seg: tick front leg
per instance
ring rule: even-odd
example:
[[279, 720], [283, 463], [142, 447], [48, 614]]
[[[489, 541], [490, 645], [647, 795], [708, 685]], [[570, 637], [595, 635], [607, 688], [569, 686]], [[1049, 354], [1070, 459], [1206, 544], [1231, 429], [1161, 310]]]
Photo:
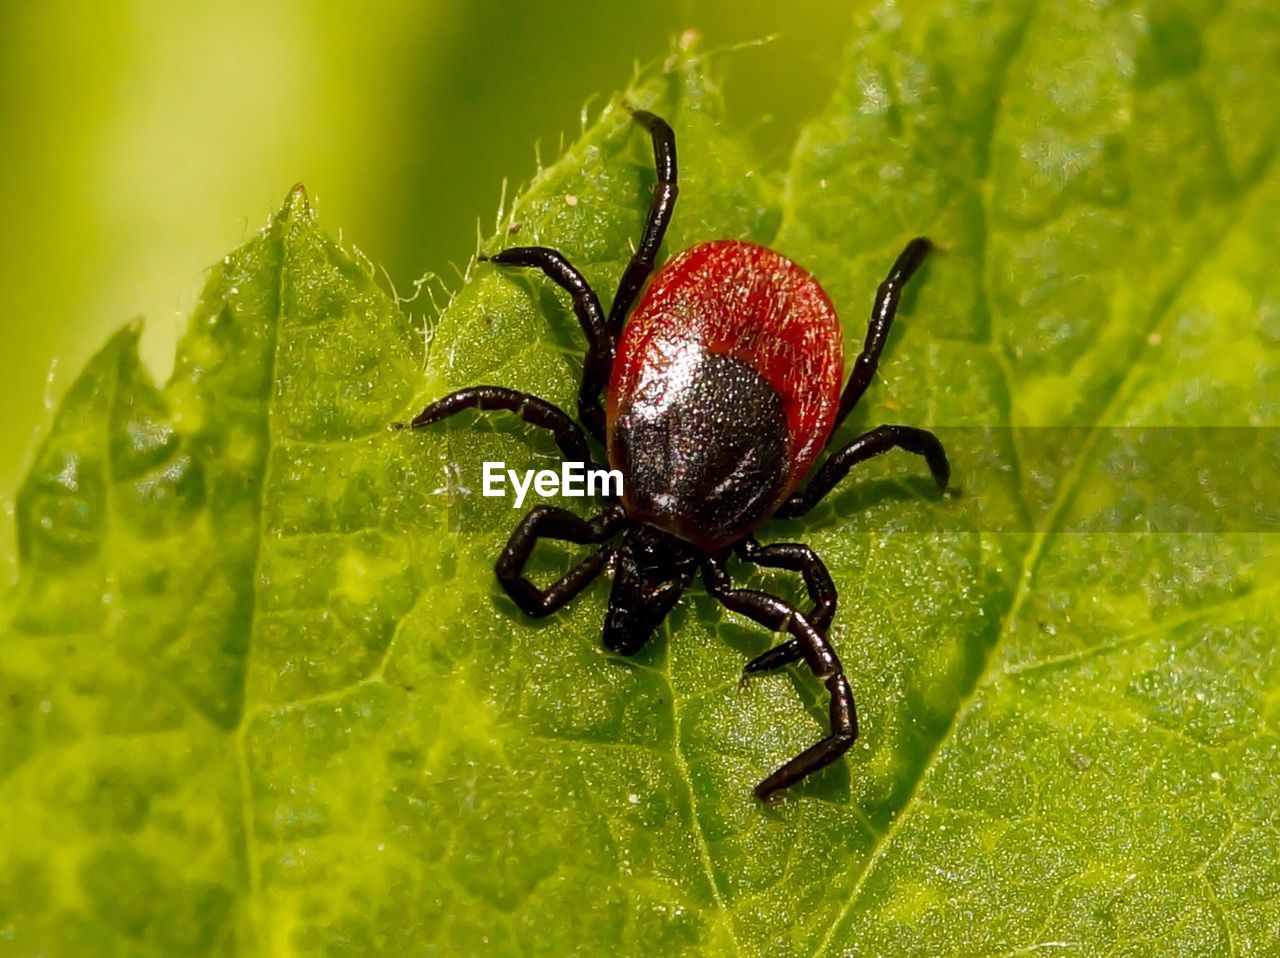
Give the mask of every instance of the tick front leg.
[[837, 485], [855, 465], [895, 448], [919, 455], [924, 458], [939, 489], [945, 492], [950, 476], [950, 467], [941, 442], [934, 434], [925, 430], [901, 425], [889, 425], [879, 427], [857, 438], [833, 454], [826, 460], [805, 489], [789, 498], [774, 514], [780, 518], [798, 517], [809, 511]]
[[563, 509], [542, 504], [531, 510], [516, 529], [495, 565], [495, 572], [500, 583], [523, 612], [534, 617], [543, 617], [564, 606], [598, 575], [610, 556], [611, 550], [607, 547], [594, 552], [545, 590], [540, 589], [523, 576], [523, 569], [539, 539], [548, 538], [580, 544], [596, 544], [606, 542], [622, 523], [624, 515], [620, 507], [613, 507], [594, 519], [585, 520]]
[[[530, 394], [499, 386], [473, 386], [456, 391], [428, 405], [407, 425], [415, 429], [422, 428], [471, 408], [483, 411], [498, 410], [513, 412], [524, 421], [550, 431], [566, 460], [592, 463], [586, 439], [577, 423], [557, 406]], [[391, 424], [393, 428], [404, 429], [406, 424], [398, 422]]]
[[[838, 595], [828, 571], [819, 556], [809, 546], [799, 543], [782, 543], [762, 545], [753, 537], [747, 537], [734, 547], [743, 560], [762, 567], [783, 569], [801, 572], [813, 607], [806, 614], [816, 629], [825, 634], [835, 615]], [[750, 674], [774, 670], [801, 659], [803, 655], [800, 640], [791, 639], [770, 649], [748, 662], [743, 670], [742, 682], [745, 687]]]
[[589, 432], [601, 442], [604, 438], [604, 413], [599, 396], [607, 383], [614, 358], [615, 338], [607, 324], [598, 297], [578, 270], [558, 251], [544, 247], [512, 247], [485, 259], [500, 265], [537, 268], [570, 295], [573, 308], [588, 342], [578, 400], [579, 415]]
[[852, 691], [836, 653], [827, 640], [798, 609], [776, 596], [754, 590], [733, 588], [722, 557], [712, 557], [704, 563], [703, 570], [708, 589], [726, 608], [744, 615], [773, 631], [790, 633], [799, 644], [802, 656], [815, 676], [822, 680], [831, 697], [829, 711], [830, 735], [787, 762], [756, 786], [754, 793], [761, 801], [767, 801], [777, 792], [799, 781], [836, 760], [850, 748], [857, 736], [857, 719]]
[[833, 581], [821, 558], [807, 545], [800, 543], [779, 543], [762, 545], [753, 537], [748, 536], [733, 547], [744, 561], [764, 568], [777, 568], [801, 573], [810, 599], [815, 604], [805, 615], [820, 632], [826, 631], [835, 615], [838, 597]]

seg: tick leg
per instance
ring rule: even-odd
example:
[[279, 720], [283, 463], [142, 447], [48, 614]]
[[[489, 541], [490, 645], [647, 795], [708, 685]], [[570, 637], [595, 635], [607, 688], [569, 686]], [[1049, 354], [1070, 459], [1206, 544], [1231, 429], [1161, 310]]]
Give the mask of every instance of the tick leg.
[[532, 617], [543, 617], [561, 608], [597, 576], [613, 551], [607, 546], [594, 552], [545, 590], [540, 589], [523, 576], [523, 569], [538, 541], [546, 537], [582, 545], [603, 543], [615, 533], [623, 519], [622, 507], [614, 506], [595, 519], [585, 520], [563, 509], [541, 504], [530, 511], [513, 533], [495, 564], [495, 572], [501, 585], [523, 611]]
[[835, 423], [837, 429], [872, 382], [893, 321], [895, 317], [903, 287], [917, 270], [933, 246], [927, 238], [918, 237], [910, 241], [896, 260], [886, 278], [878, 288], [862, 351], [856, 359], [848, 381], [842, 395]]
[[[422, 428], [469, 408], [480, 410], [500, 410], [512, 412], [528, 423], [550, 431], [566, 460], [592, 464], [586, 439], [577, 423], [557, 406], [530, 394], [502, 387], [481, 385], [461, 389], [431, 403], [408, 424], [412, 428]], [[392, 423], [393, 428], [405, 428], [405, 423]]]
[[678, 193], [676, 148], [674, 133], [665, 120], [647, 111], [632, 110], [633, 119], [649, 132], [652, 140], [657, 179], [640, 241], [623, 274], [609, 312], [608, 324], [615, 337], [619, 334], [641, 288], [653, 268], [656, 256], [672, 216]]
[[925, 430], [902, 425], [888, 425], [879, 427], [855, 439], [846, 446], [830, 455], [805, 488], [785, 501], [775, 514], [779, 518], [797, 517], [806, 513], [831, 491], [848, 473], [856, 465], [892, 449], [898, 448], [922, 456], [925, 460], [939, 489], [945, 491], [950, 477], [950, 467], [941, 442], [934, 434]]
[[[763, 546], [753, 537], [747, 537], [734, 548], [744, 560], [759, 566], [801, 572], [810, 598], [814, 605], [806, 614], [816, 629], [824, 634], [827, 630], [835, 614], [838, 596], [830, 576], [822, 560], [806, 545], [798, 543], [780, 543]], [[798, 661], [803, 655], [800, 640], [792, 639], [772, 648], [748, 662], [742, 671], [744, 686], [750, 674], [778, 669], [792, 662]]]
[[799, 644], [802, 656], [815, 676], [822, 680], [831, 697], [829, 715], [831, 733], [816, 744], [787, 762], [756, 786], [754, 793], [761, 801], [767, 801], [778, 791], [791, 785], [833, 762], [850, 748], [857, 736], [857, 720], [852, 691], [835, 651], [807, 617], [793, 606], [779, 598], [756, 590], [733, 588], [721, 555], [707, 559], [702, 568], [709, 592], [727, 608], [740, 613], [774, 631], [790, 633]]
[[607, 383], [614, 356], [615, 338], [606, 322], [598, 297], [582, 275], [557, 251], [544, 247], [513, 247], [488, 257], [480, 257], [501, 265], [537, 268], [570, 295], [574, 312], [578, 319], [588, 342], [578, 400], [579, 417], [593, 436], [602, 442], [604, 437], [604, 413], [599, 396]]
[[774, 646], [752, 659], [744, 666], [740, 682], [742, 688], [747, 688], [751, 676], [758, 673], [777, 670], [803, 658], [803, 648], [800, 640], [792, 639]]
[[755, 565], [768, 568], [777, 568], [801, 573], [810, 599], [815, 604], [805, 615], [820, 632], [826, 631], [835, 615], [838, 597], [834, 584], [822, 560], [809, 546], [801, 543], [777, 543], [763, 546], [753, 537], [748, 536], [735, 545], [735, 549], [743, 560]]

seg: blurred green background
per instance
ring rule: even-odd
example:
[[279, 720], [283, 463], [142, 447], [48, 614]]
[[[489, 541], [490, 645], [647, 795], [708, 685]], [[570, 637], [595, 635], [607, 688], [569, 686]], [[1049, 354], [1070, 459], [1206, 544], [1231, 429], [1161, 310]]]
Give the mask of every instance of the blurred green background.
[[635, 63], [660, 59], [683, 30], [698, 29], [705, 49], [750, 44], [722, 62], [734, 125], [749, 131], [766, 166], [784, 164], [800, 124], [820, 108], [832, 87], [853, 11], [849, 2], [780, 5], [770, 0], [670, 0], [640, 4], [462, 2], [451, 0], [367, 4], [203, 2], [164, 3], [4, 2], [0, 4], [0, 304], [0, 389], [5, 425], [0, 450], [0, 498], [7, 513], [30, 447], [54, 402], [107, 333], [136, 315], [147, 318], [144, 352], [159, 376], [166, 376], [174, 341], [204, 282], [204, 270], [261, 225], [296, 180], [305, 182], [328, 230], [355, 244], [387, 272], [403, 296], [425, 272], [440, 274], [451, 284], [474, 248], [478, 219], [490, 229], [505, 177], [516, 187], [533, 175], [535, 140], [549, 159], [578, 133], [582, 106], [626, 85]]

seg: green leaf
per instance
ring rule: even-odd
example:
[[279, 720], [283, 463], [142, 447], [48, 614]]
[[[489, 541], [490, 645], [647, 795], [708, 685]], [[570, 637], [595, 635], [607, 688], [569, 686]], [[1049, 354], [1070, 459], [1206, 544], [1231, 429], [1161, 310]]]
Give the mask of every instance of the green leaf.
[[[598, 583], [555, 618], [523, 619], [493, 581], [491, 562], [520, 514], [478, 494], [480, 462], [552, 460], [547, 439], [494, 414], [408, 434], [385, 429], [449, 388], [483, 381], [525, 388], [571, 407], [583, 343], [562, 296], [539, 278], [477, 267], [427, 336], [318, 225], [298, 189], [267, 228], [215, 270], [181, 347], [172, 381], [158, 389], [138, 363], [134, 327], [107, 343], [66, 397], [18, 498], [21, 577], [7, 600], [0, 683], [0, 954], [295, 954], [1268, 954], [1280, 931], [1280, 687], [1275, 534], [1004, 533], [1046, 505], [1060, 529], [1091, 505], [1079, 493], [1115, 468], [1100, 430], [1059, 476], [983, 469], [990, 460], [1021, 462], [1015, 432], [952, 447], [963, 505], [914, 496], [909, 456], [881, 461], [803, 521], [766, 526], [765, 539], [803, 538], [823, 555], [842, 593], [833, 636], [858, 696], [863, 735], [849, 757], [765, 809], [749, 797], [758, 778], [823, 733], [821, 689], [800, 672], [736, 686], [741, 661], [773, 640], [692, 589], [655, 641], [631, 661], [598, 650], [606, 588]], [[850, 343], [859, 341], [873, 288], [907, 237], [925, 231], [943, 247], [912, 286], [876, 384], [844, 433], [887, 420], [932, 426], [1275, 425], [1280, 417], [1280, 282], [1274, 271], [1280, 22], [1263, 3], [1221, 7], [938, 2], [866, 15], [830, 108], [804, 132], [785, 177], [769, 179], [721, 122], [720, 98], [701, 57], [680, 53], [627, 97], [672, 119], [680, 139], [682, 194], [667, 249], [723, 235], [767, 242], [811, 268], [834, 297]], [[535, 241], [562, 249], [607, 296], [639, 230], [652, 177], [648, 146], [616, 104], [524, 192], [485, 249]], [[932, 516], [961, 516], [956, 532], [912, 532]], [[573, 557], [548, 548], [542, 576]], [[757, 580], [796, 596], [787, 575]]]

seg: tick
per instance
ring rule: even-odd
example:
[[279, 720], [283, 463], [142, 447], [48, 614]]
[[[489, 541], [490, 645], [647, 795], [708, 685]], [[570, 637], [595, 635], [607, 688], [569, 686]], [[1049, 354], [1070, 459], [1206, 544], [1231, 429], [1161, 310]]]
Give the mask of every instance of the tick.
[[[575, 420], [559, 407], [528, 393], [489, 384], [460, 389], [430, 404], [410, 424], [423, 428], [466, 409], [504, 410], [550, 432], [566, 459], [594, 465], [586, 435], [605, 445], [609, 466], [624, 474], [623, 493], [591, 520], [551, 505], [537, 505], [522, 520], [495, 562], [496, 577], [517, 605], [530, 616], [543, 617], [562, 607], [608, 567], [613, 583], [602, 636], [606, 649], [625, 656], [639, 651], [700, 572], [707, 590], [725, 607], [789, 638], [745, 664], [743, 678], [802, 660], [830, 693], [830, 734], [768, 775], [753, 791], [763, 801], [836, 760], [853, 744], [858, 732], [853, 690], [826, 635], [836, 610], [838, 594], [823, 561], [802, 543], [760, 544], [753, 531], [768, 518], [804, 516], [858, 464], [896, 447], [923, 457], [940, 489], [946, 489], [950, 470], [943, 446], [931, 432], [903, 425], [879, 426], [830, 453], [806, 484], [804, 480], [833, 435], [871, 383], [904, 287], [931, 249], [927, 238], [911, 239], [879, 287], [862, 349], [842, 390], [843, 338], [833, 305], [808, 271], [776, 252], [748, 242], [721, 239], [688, 248], [665, 263], [645, 289], [675, 207], [678, 189], [675, 136], [667, 122], [648, 111], [631, 112], [652, 139], [657, 178], [644, 228], [606, 315], [595, 291], [561, 253], [546, 247], [513, 247], [483, 259], [498, 266], [536, 268], [567, 293], [588, 342]], [[805, 611], [771, 593], [734, 586], [726, 567], [731, 554], [750, 564], [800, 573], [813, 606]], [[546, 538], [599, 547], [545, 590], [522, 574], [537, 541]]]

